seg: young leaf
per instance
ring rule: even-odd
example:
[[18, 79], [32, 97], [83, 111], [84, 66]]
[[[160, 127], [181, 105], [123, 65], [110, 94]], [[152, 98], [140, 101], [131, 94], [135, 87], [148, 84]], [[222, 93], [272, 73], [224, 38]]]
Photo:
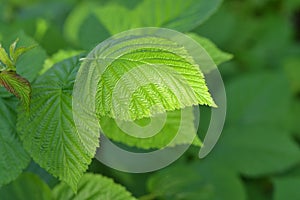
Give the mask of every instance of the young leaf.
[[1, 72], [0, 73], [0, 85], [5, 87], [6, 89], [17, 97], [21, 100], [21, 102], [27, 111], [29, 108], [31, 92], [31, 88], [30, 84], [27, 80], [16, 73], [17, 72], [11, 71], [3, 71]]
[[136, 200], [124, 187], [113, 182], [113, 180], [100, 175], [92, 174], [85, 174], [82, 178], [78, 184], [78, 193], [74, 194], [66, 184], [62, 183], [58, 185], [53, 189], [53, 193], [56, 200], [81, 200], [85, 199], [112, 200]]
[[14, 65], [12, 61], [10, 59], [5, 49], [0, 45], [0, 62], [1, 62], [5, 65], [7, 66], [5, 67], [13, 67]]
[[91, 161], [99, 144], [98, 139], [99, 133], [94, 135], [90, 132], [78, 133], [73, 120], [72, 105], [72, 91], [75, 78], [79, 65], [79, 57], [78, 56], [63, 61], [57, 64], [37, 79], [32, 86], [32, 96], [30, 113], [19, 112], [17, 126], [25, 148], [36, 162], [54, 176], [66, 182], [76, 191], [78, 182]]
[[10, 54], [9, 58], [8, 55], [5, 50], [5, 49], [0, 46], [0, 61], [7, 66], [7, 70], [16, 70], [16, 63], [19, 57], [20, 56], [33, 48], [37, 46], [35, 45], [34, 45], [27, 47], [20, 47], [16, 49], [16, 46], [19, 39], [16, 39], [10, 46], [9, 50]]
[[11, 56], [13, 60], [13, 61], [17, 61], [19, 57], [23, 54], [36, 47], [38, 46], [36, 45], [31, 45], [33, 46], [24, 47], [20, 47], [16, 49], [15, 50]]
[[0, 195], [2, 200], [53, 200], [53, 196], [50, 189], [48, 185], [40, 179], [37, 175], [30, 173], [24, 173], [18, 177], [15, 181], [8, 185], [0, 189]]
[[14, 53], [17, 43], [19, 40], [19, 38], [17, 38], [10, 46], [9, 51], [10, 55], [10, 59], [13, 60], [14, 60], [12, 56]]
[[[110, 42], [104, 43], [93, 50], [82, 66], [91, 69], [99, 67], [101, 72], [96, 97], [96, 111], [99, 117], [106, 116], [123, 120], [134, 120], [152, 116], [155, 114], [182, 108], [198, 104], [203, 105], [216, 106], [207, 88], [204, 77], [199, 67], [184, 47], [168, 39], [156, 36], [146, 36], [139, 37], [135, 36], [122, 38], [114, 40], [112, 45]], [[152, 110], [153, 106], [160, 107], [156, 110]]]
[[[15, 127], [17, 115], [16, 117], [16, 110], [17, 100], [14, 96], [9, 98], [0, 98], [0, 158], [1, 156], [0, 163], [0, 188], [5, 184], [9, 183], [15, 179], [20, 175], [22, 171], [28, 164], [30, 160], [29, 156], [23, 148], [21, 143], [16, 132], [16, 127]], [[4, 196], [0, 194], [1, 198]]]
[[[32, 49], [20, 57], [16, 63], [16, 67], [17, 73], [21, 76], [25, 78], [30, 82], [32, 82], [35, 80], [43, 66], [45, 60], [47, 56], [45, 50], [39, 46], [33, 49]], [[37, 43], [32, 38], [28, 36], [22, 31], [11, 34], [5, 34], [4, 37], [8, 39], [2, 42], [6, 42], [16, 40], [14, 39], [19, 38], [19, 42], [17, 43], [21, 46], [26, 47], [31, 47], [36, 46]]]
[[[41, 47], [37, 47], [24, 55], [24, 56], [20, 57], [20, 58], [16, 64], [17, 73], [21, 76], [28, 80], [30, 82], [31, 82], [35, 79], [38, 74], [39, 69], [41, 68], [43, 64], [46, 57], [46, 53], [45, 52]], [[20, 43], [24, 46], [34, 46], [36, 42], [34, 42], [31, 38], [24, 34], [24, 32], [19, 32], [15, 34], [4, 34], [4, 38], [8, 38], [4, 42], [10, 41], [16, 38], [20, 38], [16, 40], [10, 45], [10, 52], [12, 52], [15, 50], [17, 42], [20, 40]], [[5, 88], [1, 87], [0, 88], [0, 96], [3, 97], [8, 97], [12, 96], [12, 94], [8, 92]], [[10, 53], [11, 56], [14, 53]], [[32, 59], [33, 56], [36, 59]], [[1, 61], [0, 64], [1, 66]]]

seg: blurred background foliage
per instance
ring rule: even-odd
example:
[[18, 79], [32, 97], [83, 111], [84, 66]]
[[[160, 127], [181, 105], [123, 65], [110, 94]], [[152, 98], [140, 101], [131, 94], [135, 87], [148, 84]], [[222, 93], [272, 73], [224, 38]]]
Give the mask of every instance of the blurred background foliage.
[[[117, 182], [125, 186], [133, 195], [145, 199], [189, 199], [194, 200], [207, 199], [242, 200], [246, 199], [265, 200], [269, 199], [280, 200], [295, 200], [300, 199], [300, 88], [300, 0], [224, 0], [218, 11], [204, 23], [194, 24], [192, 28], [185, 25], [191, 22], [181, 22], [178, 29], [184, 32], [189, 31], [208, 38], [221, 49], [234, 55], [234, 59], [219, 66], [226, 87], [228, 110], [226, 122], [221, 138], [215, 148], [205, 159], [199, 160], [197, 156], [199, 149], [191, 147], [182, 158], [161, 171], [145, 174], [130, 174], [119, 172], [109, 168], [94, 160], [89, 169], [90, 172], [98, 173], [111, 177]], [[37, 60], [28, 60], [28, 65], [34, 65], [36, 73], [45, 70], [61, 59], [92, 49], [95, 45], [116, 32], [136, 27], [142, 27], [144, 21], [134, 17], [136, 13], [142, 12], [146, 15], [154, 10], [160, 9], [160, 1], [118, 0], [87, 1], [65, 0], [0, 0], [0, 41], [6, 46], [14, 40], [16, 35], [25, 34], [28, 40], [35, 39], [40, 45], [39, 49], [32, 53], [38, 55]], [[58, 181], [47, 173], [36, 164], [32, 162], [26, 170], [35, 173], [52, 188]], [[98, 21], [97, 13], [106, 21]], [[199, 134], [206, 129], [200, 127]], [[197, 13], [202, 17], [203, 13]], [[158, 23], [157, 26], [165, 26]]]

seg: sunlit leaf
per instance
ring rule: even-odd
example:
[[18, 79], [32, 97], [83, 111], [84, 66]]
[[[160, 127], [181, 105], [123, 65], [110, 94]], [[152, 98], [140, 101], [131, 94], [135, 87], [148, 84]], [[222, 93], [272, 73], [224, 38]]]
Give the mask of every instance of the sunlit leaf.
[[204, 76], [199, 67], [184, 47], [179, 45], [175, 42], [162, 37], [148, 35], [141, 37], [135, 36], [122, 38], [118, 39], [111, 44], [102, 43], [108, 47], [99, 46], [90, 53], [83, 64], [83, 68], [88, 68], [91, 70], [96, 67], [102, 68], [103, 73], [99, 81], [96, 97], [96, 111], [99, 116], [106, 116], [123, 120], [133, 120], [151, 116], [155, 114], [182, 108], [198, 104], [203, 105], [216, 106], [209, 92], [205, 82]]

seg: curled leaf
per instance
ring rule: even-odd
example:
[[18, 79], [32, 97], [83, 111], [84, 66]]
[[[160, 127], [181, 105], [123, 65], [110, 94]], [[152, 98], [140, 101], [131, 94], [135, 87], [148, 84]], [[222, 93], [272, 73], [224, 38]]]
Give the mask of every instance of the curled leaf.
[[13, 61], [16, 62], [21, 55], [32, 49], [36, 47], [38, 45], [30, 45], [32, 46], [24, 47], [20, 47], [16, 49], [15, 50], [11, 56]]
[[1, 85], [6, 88], [6, 89], [17, 97], [21, 100], [21, 102], [28, 111], [29, 108], [31, 91], [31, 87], [30, 84], [28, 80], [22, 77], [15, 72], [13, 71], [2, 71], [0, 74], [0, 85]]
[[18, 37], [10, 46], [9, 51], [10, 55], [10, 59], [13, 60], [12, 56], [14, 53], [18, 40], [19, 41]]
[[12, 62], [7, 53], [5, 49], [0, 45], [0, 61], [5, 65], [8, 67], [10, 67], [14, 66], [13, 62]]

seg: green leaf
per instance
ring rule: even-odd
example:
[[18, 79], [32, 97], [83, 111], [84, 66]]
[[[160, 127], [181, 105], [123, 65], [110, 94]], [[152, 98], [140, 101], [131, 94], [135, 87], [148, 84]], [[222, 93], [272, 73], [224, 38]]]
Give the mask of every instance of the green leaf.
[[6, 51], [1, 45], [0, 43], [0, 62], [4, 64], [5, 65], [7, 66], [5, 67], [13, 67], [14, 65], [10, 59]]
[[[180, 1], [175, 2], [170, 0], [165, 2], [162, 6], [161, 1], [156, 0], [155, 4], [154, 2], [149, 0], [148, 2], [145, 2], [145, 6], [141, 6], [140, 11], [145, 10], [150, 12], [149, 6], [156, 10], [154, 17], [158, 17], [153, 21], [157, 21], [157, 19], [161, 19], [161, 16], [166, 16], [166, 11], [168, 11], [167, 19], [162, 20], [160, 26], [168, 28], [177, 30], [182, 32], [186, 32], [191, 30], [195, 28], [204, 22], [218, 9], [222, 2], [222, 0], [209, 0], [211, 1], [201, 0], [196, 1], [194, 0]], [[160, 5], [158, 9], [156, 5]], [[144, 13], [147, 14], [149, 13]]]
[[233, 57], [233, 55], [228, 53], [226, 53], [217, 48], [211, 41], [206, 38], [205, 38], [193, 33], [188, 33], [190, 34], [186, 34], [200, 44], [208, 53], [212, 58], [216, 65], [218, 65], [227, 61], [231, 60]]
[[62, 61], [69, 58], [80, 54], [83, 51], [73, 50], [60, 50], [54, 54], [50, 57], [45, 60], [42, 70], [39, 73], [40, 75], [44, 73], [51, 68], [54, 64]]
[[14, 60], [12, 56], [14, 53], [16, 47], [19, 40], [18, 37], [10, 46], [9, 51], [10, 55], [9, 53], [10, 57], [11, 58], [9, 59]]
[[[111, 36], [110, 32], [107, 30], [94, 14], [89, 14], [85, 19], [79, 31], [78, 36], [79, 41], [83, 48], [89, 50], [95, 47], [99, 42], [103, 41]], [[92, 32], [90, 31], [93, 30]]]
[[59, 180], [51, 175], [46, 170], [42, 168], [36, 163], [32, 160], [28, 166], [25, 171], [27, 173], [33, 173], [38, 176], [51, 188], [52, 188], [59, 183]]
[[0, 87], [0, 97], [5, 98], [13, 96], [13, 94], [8, 91], [3, 87]]
[[17, 61], [20, 56], [29, 51], [37, 46], [38, 45], [31, 45], [33, 46], [23, 47], [19, 47], [16, 49], [15, 50], [13, 54], [12, 55], [12, 59], [15, 61]]
[[20, 112], [18, 116], [18, 129], [22, 139], [25, 148], [30, 154], [36, 163], [53, 175], [66, 182], [76, 191], [78, 181], [86, 170], [91, 161], [99, 144], [98, 139], [99, 135], [92, 135], [90, 132], [78, 133], [73, 120], [72, 105], [72, 91], [75, 78], [79, 65], [79, 57], [74, 57], [57, 64], [37, 79], [32, 86], [32, 96], [30, 113]]
[[[34, 79], [35, 80], [43, 66], [45, 60], [47, 56], [46, 52], [39, 46], [35, 47], [37, 48], [32, 49], [28, 52], [20, 57], [16, 63], [16, 65], [17, 73], [21, 76], [25, 78], [31, 83]], [[22, 31], [19, 32], [17, 32], [6, 34], [5, 35], [5, 41], [3, 41], [3, 45], [8, 46], [17, 38], [19, 38], [18, 46], [29, 47], [33, 47], [37, 45], [37, 44], [32, 38], [28, 36]], [[23, 51], [21, 48], [19, 51]]]
[[[291, 104], [292, 93], [287, 88], [289, 87], [287, 78], [281, 73], [268, 73], [262, 72], [258, 74], [240, 76], [226, 86], [226, 90], [228, 99], [228, 110], [227, 121], [229, 125], [252, 125], [259, 126], [274, 125], [280, 128], [286, 128], [288, 123], [289, 107]], [[281, 91], [279, 96], [277, 91]]]
[[[41, 69], [43, 65], [46, 58], [46, 54], [44, 50], [40, 47], [36, 47], [36, 48], [27, 53], [21, 57], [20, 58], [16, 64], [17, 72], [19, 75], [25, 78], [30, 82], [31, 82], [37, 77], [39, 69]], [[12, 33], [14, 34], [8, 33], [4, 34], [4, 37], [6, 40], [2, 42], [7, 46], [12, 43], [16, 39], [14, 38], [19, 38], [19, 44], [25, 46], [32, 46], [36, 45], [36, 43], [33, 39], [28, 36], [23, 32], [18, 32], [16, 33]], [[0, 96], [3, 97], [8, 97], [12, 96], [12, 94], [6, 91], [4, 88], [0, 87]], [[13, 43], [11, 48], [13, 48], [14, 44], [13, 46]], [[34, 59], [31, 58], [36, 58]]]
[[[280, 73], [268, 73], [260, 72], [260, 74], [246, 75], [240, 76], [227, 85], [226, 89], [228, 105], [227, 124], [221, 136], [220, 141], [210, 155], [208, 159], [221, 165], [227, 166], [247, 176], [255, 177], [278, 172], [288, 169], [300, 161], [300, 154], [298, 146], [292, 138], [289, 132], [289, 111], [291, 103], [291, 91], [287, 90], [288, 83], [285, 77]], [[280, 95], [277, 94], [280, 90]]]
[[[78, 45], [80, 45], [79, 40], [79, 33], [81, 29], [81, 26], [85, 25], [84, 21], [88, 19], [88, 15], [90, 15], [94, 12], [95, 8], [96, 7], [100, 5], [94, 2], [86, 2], [86, 1], [77, 5], [71, 12], [66, 20], [64, 28], [64, 32], [65, 38], [72, 43]], [[88, 30], [82, 30], [81, 32], [89, 33]], [[84, 35], [86, 36], [82, 36], [82, 38], [89, 38], [88, 35]], [[99, 35], [103, 35], [102, 32], [98, 32]], [[94, 31], [92, 31], [91, 34], [94, 34]]]
[[284, 64], [285, 70], [286, 73], [291, 86], [293, 92], [296, 94], [299, 92], [300, 92], [300, 81], [298, 76], [300, 73], [300, 67], [299, 69], [300, 63], [300, 59], [297, 57], [294, 57], [287, 59]]
[[27, 52], [37, 46], [38, 45], [34, 45], [26, 47], [25, 46], [16, 48], [17, 44], [17, 43], [19, 40], [20, 39], [16, 39], [10, 46], [9, 50], [10, 54], [10, 59], [12, 62], [14, 66], [16, 62], [21, 55]]
[[134, 120], [152, 116], [155, 114], [182, 108], [198, 104], [203, 105], [216, 106], [207, 88], [204, 77], [199, 67], [184, 47], [171, 40], [162, 37], [145, 35], [147, 36], [138, 36], [125, 37], [114, 40], [113, 44], [108, 43], [104, 43], [105, 49], [101, 46], [94, 49], [86, 59], [82, 67], [94, 68], [101, 67], [101, 72], [96, 95], [96, 111], [99, 117], [106, 116], [123, 120]]
[[51, 191], [47, 184], [42, 181], [37, 175], [29, 173], [24, 173], [18, 177], [15, 181], [4, 187], [0, 189], [0, 195], [2, 200], [51, 200], [53, 199]]
[[4, 86], [7, 90], [13, 94], [21, 100], [21, 102], [27, 111], [29, 108], [31, 92], [31, 87], [29, 81], [19, 75], [15, 72], [11, 71], [3, 71], [1, 72], [0, 73], [0, 85]]
[[136, 198], [132, 197], [130, 193], [122, 186], [117, 184], [111, 179], [104, 177], [100, 175], [92, 174], [85, 174], [80, 181], [78, 185], [78, 193], [74, 194], [66, 184], [62, 183], [56, 186], [53, 191], [56, 200], [81, 200], [85, 199], [106, 200], [136, 200]]
[[[181, 113], [181, 110], [177, 110], [166, 113], [166, 120], [163, 113], [155, 116], [150, 119], [146, 118], [138, 120], [133, 122], [123, 121], [119, 122], [124, 130], [120, 128], [114, 119], [107, 117], [101, 117], [99, 121], [103, 133], [108, 137], [113, 140], [117, 142], [121, 142], [130, 146], [138, 147], [144, 149], [157, 148], [157, 149], [169, 146], [169, 147], [182, 144], [190, 144], [195, 136], [195, 139], [193, 144], [199, 146], [201, 145], [201, 140], [197, 137], [197, 131], [195, 127], [193, 108], [189, 107], [185, 108], [185, 112]], [[180, 124], [182, 119], [185, 119], [185, 123]], [[153, 134], [154, 131], [155, 135], [150, 137], [144, 137]], [[158, 126], [161, 130], [154, 129], [154, 127], [157, 128]], [[138, 124], [141, 127], [137, 127]]]
[[0, 157], [1, 155], [0, 164], [0, 187], [10, 182], [19, 176], [24, 168], [29, 164], [30, 158], [28, 154], [24, 150], [16, 132], [16, 110], [15, 112], [17, 102], [15, 97], [5, 98], [0, 98]]
[[218, 166], [215, 166], [202, 163], [191, 163], [193, 164], [186, 165], [178, 164], [160, 171], [155, 174], [149, 179], [148, 184], [148, 188], [151, 193], [149, 196], [159, 197], [159, 199], [172, 200], [190, 199], [205, 200], [215, 200], [219, 199], [228, 200], [237, 199], [242, 200], [246, 199], [245, 191], [242, 184], [237, 175], [229, 169]]
[[248, 176], [255, 177], [278, 172], [281, 172], [292, 167], [300, 161], [300, 153], [297, 145], [290, 136], [286, 129], [279, 128], [274, 125], [270, 126], [266, 125], [262, 126], [253, 126], [237, 127], [229, 128], [223, 131], [220, 141], [222, 141], [215, 148], [208, 158], [210, 161], [218, 163], [223, 166], [226, 166]]
[[247, 199], [263, 200], [272, 199], [273, 194], [270, 190], [272, 187], [269, 178], [261, 177], [260, 177], [256, 179], [250, 179], [246, 178], [244, 182], [244, 185], [247, 191]]
[[276, 178], [273, 180], [274, 184], [274, 190], [275, 188], [274, 195], [274, 200], [279, 200], [294, 199], [298, 199], [300, 195], [299, 187], [300, 183], [300, 179], [298, 175], [297, 177], [280, 177]]
[[[96, 3], [84, 2], [76, 7], [66, 20], [65, 29], [65, 34], [68, 39], [75, 44], [79, 44], [79, 33], [84, 31], [86, 33], [84, 38], [89, 38], [91, 34], [95, 34], [94, 30], [96, 26], [98, 35], [107, 35], [107, 31], [111, 34], [115, 34], [129, 29], [141, 27], [164, 27], [169, 28], [183, 32], [191, 30], [202, 23], [212, 15], [221, 4], [222, 0], [212, 0], [208, 1], [204, 0], [184, 0], [186, 1], [178, 0], [145, 0], [136, 5], [136, 6], [133, 10], [129, 10], [126, 6], [118, 4], [114, 2], [103, 5], [100, 3]], [[98, 22], [90, 18], [92, 16], [97, 16]], [[87, 21], [89, 23], [94, 23], [94, 27], [92, 24], [86, 25]], [[97, 43], [101, 42], [100, 38]], [[100, 21], [101, 26], [98, 25]], [[86, 45], [81, 43], [82, 46]]]
[[297, 137], [297, 139], [300, 138], [300, 128], [299, 124], [300, 108], [300, 101], [298, 100], [293, 100], [292, 104], [290, 108], [289, 119], [289, 129], [291, 133]]

